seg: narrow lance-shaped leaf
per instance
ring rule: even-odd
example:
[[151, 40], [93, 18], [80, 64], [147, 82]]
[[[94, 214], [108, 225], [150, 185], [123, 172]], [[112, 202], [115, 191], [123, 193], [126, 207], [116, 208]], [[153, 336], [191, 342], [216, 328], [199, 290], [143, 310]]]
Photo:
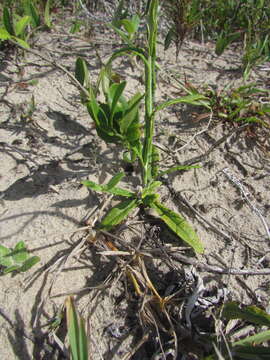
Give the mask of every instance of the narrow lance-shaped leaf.
[[29, 16], [31, 16], [32, 21], [32, 25], [35, 27], [37, 27], [41, 25], [41, 22], [40, 17], [34, 5], [31, 0], [29, 0], [28, 4], [28, 8]]
[[0, 40], [7, 40], [11, 38], [12, 37], [10, 33], [5, 29], [4, 28], [0, 28]]
[[111, 103], [111, 107], [110, 120], [111, 126], [112, 124], [112, 123], [116, 108], [116, 106], [120, 98], [121, 97], [126, 85], [126, 83], [125, 81], [119, 84], [112, 84], [109, 89], [108, 96]]
[[36, 256], [35, 256], [28, 258], [22, 265], [19, 270], [21, 272], [25, 272], [31, 268], [40, 261], [40, 257]]
[[158, 173], [158, 176], [163, 176], [163, 175], [172, 173], [178, 171], [183, 171], [192, 169], [197, 168], [201, 168], [201, 166], [199, 165], [177, 165], [165, 170]]
[[110, 180], [107, 184], [107, 186], [106, 184], [107, 189], [111, 189], [115, 187], [121, 180], [125, 175], [125, 173], [123, 172], [121, 172], [117, 174], [111, 179]]
[[106, 185], [100, 185], [95, 183], [95, 182], [88, 180], [86, 181], [82, 181], [82, 184], [90, 188], [95, 191], [99, 192], [103, 192], [108, 193], [119, 196], [128, 197], [134, 197], [135, 195], [135, 193], [129, 191], [115, 186], [111, 188], [110, 186]]
[[130, 46], [133, 46], [133, 43], [132, 42], [123, 30], [120, 29], [112, 24], [109, 24], [108, 27], [112, 28], [122, 39], [124, 42]]
[[227, 34], [223, 32], [219, 37], [216, 43], [216, 45], [215, 52], [218, 56], [222, 54], [228, 45], [239, 38], [241, 35], [241, 33], [239, 32], [234, 33], [230, 34]]
[[[233, 343], [233, 346], [253, 345], [264, 343], [263, 342], [270, 341], [270, 330], [266, 330], [268, 331], [263, 331], [255, 335], [246, 337], [243, 339]], [[270, 350], [269, 353], [270, 355]]]
[[175, 31], [174, 27], [171, 27], [168, 32], [165, 38], [164, 44], [164, 48], [165, 52], [167, 50], [174, 39], [175, 35]]
[[79, 317], [79, 342], [80, 356], [80, 360], [87, 360], [89, 359], [88, 354], [88, 341], [85, 329], [85, 322], [83, 318], [81, 317]]
[[11, 15], [7, 7], [4, 7], [3, 12], [3, 23], [6, 29], [10, 35], [15, 35], [15, 34], [12, 21]]
[[137, 207], [139, 203], [138, 199], [129, 199], [131, 200], [126, 200], [122, 202], [121, 202], [112, 208], [107, 214], [102, 221], [99, 227], [100, 229], [109, 230], [115, 226], [119, 224], [128, 216], [131, 211]]
[[21, 266], [18, 264], [14, 265], [13, 265], [6, 267], [3, 271], [3, 273], [6, 274], [16, 271], [19, 271]]
[[249, 360], [269, 360], [270, 356], [270, 351], [269, 347], [259, 346], [255, 346], [251, 345], [247, 346], [248, 345], [243, 345], [241, 346], [233, 347], [233, 351], [232, 349], [233, 354], [238, 358], [236, 359]]
[[22, 35], [26, 27], [29, 23], [30, 22], [30, 18], [29, 16], [26, 16], [22, 17], [17, 23], [16, 21], [15, 28], [15, 32], [16, 36], [18, 36]]
[[146, 188], [143, 189], [142, 194], [142, 198], [144, 198], [149, 195], [154, 194], [152, 193], [156, 192], [157, 188], [162, 185], [162, 182], [158, 181], [153, 181], [153, 182], [149, 184]]
[[21, 241], [17, 243], [13, 251], [12, 250], [10, 255], [13, 257], [13, 258], [15, 262], [19, 263], [23, 263], [27, 258], [28, 257], [28, 253], [24, 242], [22, 241]]
[[133, 37], [137, 30], [140, 22], [140, 19], [138, 15], [135, 15], [131, 18], [133, 19], [125, 19], [121, 20], [121, 23], [124, 27], [127, 32], [128, 32], [130, 40]]
[[108, 61], [108, 62], [106, 65], [106, 67], [110, 66], [110, 65], [112, 62], [113, 61], [120, 56], [130, 53], [131, 53], [139, 57], [143, 61], [144, 65], [148, 67], [149, 65], [144, 52], [142, 48], [130, 46], [129, 47], [125, 47], [118, 50], [114, 52]]
[[88, 350], [87, 341], [84, 322], [81, 317], [77, 315], [77, 312], [74, 303], [73, 298], [69, 296], [65, 301], [67, 317], [67, 322], [69, 341], [71, 350], [72, 358], [74, 360], [88, 360]]
[[11, 257], [9, 256], [11, 252], [12, 251], [8, 248], [0, 244], [0, 265], [5, 266], [7, 267], [12, 265], [13, 262]]
[[[155, 108], [155, 112], [157, 112], [166, 108], [167, 107], [180, 103], [184, 103], [194, 105], [203, 105], [208, 107], [209, 108], [210, 108], [208, 104], [205, 101], [208, 101], [208, 98], [202, 95], [198, 94], [193, 94], [195, 95], [189, 95], [167, 101], [161, 104]], [[204, 102], [202, 103], [203, 100]]]
[[82, 86], [84, 86], [88, 87], [89, 83], [89, 74], [86, 62], [81, 58], [77, 58], [75, 66], [75, 76]]
[[144, 96], [144, 93], [142, 96], [139, 92], [132, 97], [128, 103], [128, 108], [124, 115], [120, 121], [120, 128], [122, 133], [125, 133], [134, 120], [139, 107], [141, 101]]
[[198, 253], [202, 253], [204, 250], [203, 246], [197, 235], [193, 229], [183, 217], [171, 210], [166, 207], [162, 204], [157, 201], [153, 201], [150, 205], [156, 211], [158, 216], [167, 224], [169, 228], [173, 231], [184, 241], [188, 244]]
[[51, 0], [47, 0], [45, 8], [44, 17], [44, 21], [47, 27], [50, 28], [52, 24], [51, 23], [50, 8], [50, 4]]
[[256, 306], [249, 306], [242, 308], [235, 302], [230, 302], [226, 304], [225, 303], [223, 310], [222, 315], [228, 319], [242, 319], [262, 326], [263, 325], [270, 327], [270, 315], [265, 312], [265, 311], [261, 309]]
[[14, 36], [11, 36], [11, 39], [18, 43], [20, 46], [27, 49], [30, 48], [29, 44], [25, 41], [24, 40]]

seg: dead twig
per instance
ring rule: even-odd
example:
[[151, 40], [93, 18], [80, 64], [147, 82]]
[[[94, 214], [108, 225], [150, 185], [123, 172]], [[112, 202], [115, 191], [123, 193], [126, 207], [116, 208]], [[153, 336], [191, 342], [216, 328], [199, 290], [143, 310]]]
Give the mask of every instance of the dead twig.
[[270, 268], [258, 269], [242, 269], [228, 268], [224, 268], [203, 263], [199, 261], [195, 258], [190, 258], [185, 256], [181, 254], [170, 253], [170, 256], [175, 260], [194, 266], [195, 268], [205, 272], [221, 274], [240, 275], [240, 276], [249, 275], [270, 275]]

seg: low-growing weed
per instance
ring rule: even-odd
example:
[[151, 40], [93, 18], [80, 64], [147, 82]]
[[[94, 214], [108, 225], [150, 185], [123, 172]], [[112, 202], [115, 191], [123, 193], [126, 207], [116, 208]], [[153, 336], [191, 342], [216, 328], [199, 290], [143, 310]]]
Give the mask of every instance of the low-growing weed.
[[48, 28], [52, 27], [50, 12], [50, 6], [51, 0], [47, 0], [44, 11], [43, 19], [33, 1], [30, 0], [22, 1], [15, 8], [10, 5], [3, 8], [2, 21], [2, 27], [0, 27], [0, 41], [11, 40], [16, 42], [20, 45], [26, 48], [29, 48], [29, 44], [28, 42], [30, 37], [34, 31], [41, 28], [43, 23]]
[[251, 83], [251, 84], [241, 86], [237, 88], [226, 88], [221, 91], [217, 91], [212, 89], [207, 90], [205, 94], [209, 99], [209, 102], [214, 114], [219, 118], [224, 119], [232, 124], [237, 123], [241, 124], [246, 123], [254, 123], [269, 128], [270, 126], [269, 120], [270, 114], [270, 109], [269, 102], [263, 99], [269, 99], [269, 90], [257, 88], [255, 84]]
[[0, 245], [0, 259], [1, 273], [3, 274], [25, 272], [28, 270], [41, 260], [38, 256], [31, 256], [28, 251], [23, 241], [19, 241], [13, 249]]
[[[205, 96], [199, 94], [173, 99], [157, 105], [155, 101], [156, 79], [157, 74], [156, 51], [158, 24], [158, 14], [159, 4], [158, 0], [151, 0], [149, 4], [147, 16], [148, 41], [146, 48], [140, 48], [133, 44], [134, 33], [138, 29], [139, 17], [117, 21], [111, 25], [128, 45], [114, 52], [108, 61], [105, 67], [101, 69], [97, 83], [94, 85], [90, 83], [87, 65], [84, 60], [79, 58], [76, 63], [76, 79], [87, 89], [89, 94], [88, 99], [83, 95], [83, 100], [94, 123], [98, 136], [106, 142], [120, 145], [124, 150], [124, 160], [131, 163], [138, 161], [141, 171], [141, 187], [134, 191], [130, 191], [117, 186], [126, 174], [122, 172], [118, 173], [105, 185], [96, 184], [92, 181], [86, 181], [82, 183], [95, 191], [108, 193], [125, 198], [108, 212], [99, 225], [99, 229], [108, 230], [119, 224], [135, 209], [152, 208], [157, 216], [165, 222], [167, 226], [199, 253], [203, 252], [203, 246], [195, 232], [182, 216], [169, 209], [159, 201], [158, 189], [162, 184], [159, 178], [167, 172], [190, 169], [192, 167], [175, 166], [162, 172], [159, 171], [159, 149], [152, 143], [155, 130], [155, 115], [169, 106], [180, 103], [186, 103], [200, 106], [200, 101], [205, 100]], [[114, 82], [111, 76], [113, 61], [119, 57], [129, 55], [137, 56], [144, 63], [145, 93], [137, 93], [128, 99], [123, 95], [127, 84], [127, 81]], [[144, 123], [140, 122], [140, 106], [144, 102]], [[103, 93], [104, 101], [99, 100], [99, 92]]]
[[[229, 320], [229, 324], [227, 324], [227, 328], [233, 328], [228, 333], [224, 339], [227, 344], [220, 344], [221, 353], [219, 351], [205, 358], [205, 360], [224, 359], [225, 360], [230, 359], [241, 360], [239, 359], [248, 360], [265, 360], [270, 358], [270, 349], [267, 343], [270, 339], [270, 316], [267, 312], [256, 306], [243, 306], [234, 302], [229, 302], [224, 305], [221, 316], [221, 320]], [[240, 340], [236, 333], [244, 326], [240, 326], [241, 320], [246, 322], [246, 323], [254, 325], [254, 329], [249, 331], [253, 335], [245, 335]], [[239, 321], [236, 327], [235, 319], [239, 319]], [[213, 347], [217, 350], [217, 346]], [[235, 326], [232, 326], [234, 321]]]

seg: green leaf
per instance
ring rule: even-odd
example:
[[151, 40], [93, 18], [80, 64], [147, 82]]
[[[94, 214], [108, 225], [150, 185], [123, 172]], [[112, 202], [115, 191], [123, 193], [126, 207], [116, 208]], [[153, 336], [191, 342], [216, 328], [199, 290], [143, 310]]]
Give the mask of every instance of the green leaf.
[[124, 2], [124, 0], [120, 0], [118, 3], [118, 5], [114, 13], [113, 19], [112, 20], [112, 24], [117, 27], [120, 26], [120, 22], [122, 17], [123, 19]]
[[99, 105], [94, 96], [92, 96], [91, 101], [87, 102], [86, 106], [90, 115], [94, 121], [96, 126], [96, 128], [98, 128], [102, 125], [103, 128], [107, 128], [109, 123], [109, 120], [105, 112], [102, 107], [102, 106]]
[[10, 249], [2, 245], [0, 245], [0, 258], [8, 255], [11, 251]]
[[132, 47], [133, 45], [132, 41], [129, 39], [125, 32], [114, 25], [112, 24], [108, 24], [108, 27], [112, 28], [121, 38], [125, 43]]
[[11, 38], [21, 46], [24, 48], [28, 48], [26, 49], [30, 48], [29, 44], [25, 41], [17, 37], [13, 36]]
[[159, 172], [158, 176], [163, 176], [164, 174], [168, 174], [178, 171], [183, 171], [192, 169], [197, 168], [201, 168], [201, 166], [199, 165], [176, 165], [178, 166], [174, 166], [166, 170]]
[[108, 94], [109, 100], [111, 104], [109, 105], [111, 106], [110, 121], [112, 122], [116, 109], [116, 106], [124, 90], [126, 85], [126, 81], [123, 82], [119, 84], [115, 83], [110, 86]]
[[35, 28], [41, 25], [41, 22], [40, 17], [34, 5], [31, 0], [29, 0], [28, 3], [28, 14], [31, 18], [31, 21], [34, 28], [35, 26]]
[[50, 0], [47, 0], [45, 8], [44, 19], [45, 25], [49, 28], [51, 28], [52, 24], [51, 23], [50, 8]]
[[154, 181], [150, 183], [147, 187], [143, 189], [142, 194], [142, 199], [143, 199], [147, 196], [151, 195], [155, 192], [158, 187], [162, 185], [162, 182], [158, 181]]
[[10, 35], [15, 35], [15, 34], [12, 21], [11, 15], [7, 7], [4, 7], [3, 12], [3, 23], [5, 28]]
[[138, 15], [135, 15], [131, 18], [133, 19], [124, 19], [120, 21], [120, 24], [124, 26], [125, 29], [128, 33], [130, 38], [135, 34], [138, 28], [140, 21], [140, 19]]
[[11, 251], [10, 255], [12, 256], [13, 260], [17, 263], [22, 263], [27, 259], [28, 255], [28, 253], [24, 242], [22, 241], [21, 241], [17, 243], [13, 251]]
[[115, 187], [121, 180], [125, 175], [125, 173], [123, 172], [119, 172], [121, 173], [116, 174], [107, 184], [106, 186], [109, 190]]
[[[128, 104], [128, 108], [124, 115], [121, 119], [120, 121], [120, 125], [121, 133], [125, 134], [132, 123], [136, 118], [137, 112], [138, 114], [138, 109], [141, 101], [144, 96], [144, 93], [142, 96], [140, 93], [136, 93], [129, 101]], [[139, 123], [139, 118], [138, 121]]]
[[133, 33], [134, 33], [138, 30], [140, 22], [140, 18], [138, 14], [134, 14], [136, 15], [133, 15], [131, 20], [133, 25], [133, 30], [134, 28]]
[[4, 274], [7, 274], [15, 271], [19, 271], [19, 270], [21, 266], [17, 264], [18, 265], [13, 265], [6, 267], [3, 271]]
[[111, 62], [120, 56], [125, 55], [131, 53], [139, 57], [143, 62], [146, 67], [149, 67], [148, 61], [147, 60], [146, 55], [143, 49], [138, 47], [130, 46], [128, 46], [120, 49], [114, 52], [108, 61], [106, 67], [110, 66]]
[[253, 345], [264, 343], [263, 342], [270, 341], [270, 330], [266, 330], [268, 331], [264, 331], [252, 336], [246, 337], [243, 339], [233, 343], [233, 346]]
[[155, 210], [160, 218], [167, 224], [170, 229], [174, 232], [183, 240], [188, 244], [198, 253], [203, 253], [204, 248], [193, 228], [189, 225], [185, 219], [178, 214], [171, 210], [166, 207], [162, 204], [157, 201], [155, 201], [149, 205]]
[[[156, 107], [155, 112], [161, 111], [167, 107], [180, 103], [185, 103], [193, 105], [203, 105], [209, 108], [210, 108], [208, 104], [204, 101], [206, 100], [208, 101], [208, 98], [203, 95], [197, 94], [192, 94], [194, 95], [189, 95], [167, 101], [161, 104]], [[202, 103], [203, 100], [204, 102]]]
[[115, 187], [111, 188], [107, 186], [109, 185], [100, 185], [95, 183], [95, 182], [88, 180], [86, 181], [82, 181], [82, 184], [86, 186], [91, 188], [93, 190], [99, 192], [103, 192], [108, 193], [119, 196], [130, 197], [134, 197], [135, 195], [135, 193], [133, 193], [127, 190], [121, 188]]
[[88, 87], [89, 83], [89, 74], [86, 62], [81, 58], [77, 58], [75, 66], [75, 76], [82, 86], [84, 86]]
[[12, 259], [9, 255], [11, 252], [12, 251], [8, 248], [2, 245], [0, 245], [0, 265], [5, 266], [7, 267], [12, 265], [13, 263]]
[[0, 28], [0, 40], [7, 40], [11, 38], [12, 37], [10, 33], [5, 29], [4, 28]]
[[36, 256], [35, 256], [28, 258], [22, 265], [19, 270], [21, 272], [25, 272], [31, 268], [40, 261], [40, 257]]
[[157, 146], [153, 145], [152, 147], [151, 162], [151, 175], [153, 179], [157, 178], [158, 174], [158, 173], [160, 158], [159, 150]]
[[83, 318], [81, 317], [79, 317], [79, 340], [80, 358], [78, 359], [83, 360], [87, 360], [89, 359], [88, 354], [88, 341], [85, 329], [85, 323]]
[[113, 228], [115, 226], [119, 224], [128, 216], [131, 211], [137, 207], [139, 203], [138, 199], [129, 199], [131, 200], [126, 200], [118, 204], [111, 209], [110, 210], [104, 218], [101, 223], [99, 227], [100, 229], [109, 230]]
[[219, 37], [216, 43], [215, 52], [219, 57], [224, 51], [227, 46], [234, 41], [238, 39], [241, 35], [241, 33], [239, 32], [234, 33], [230, 34], [226, 34], [223, 32], [222, 32]]
[[124, 27], [127, 32], [128, 32], [129, 36], [133, 34], [134, 32], [134, 27], [131, 20], [127, 19], [123, 19], [122, 21], [121, 19], [121, 23]]
[[250, 345], [251, 346], [241, 346], [233, 347], [233, 351], [232, 349], [233, 354], [237, 356], [237, 358], [239, 358], [245, 360], [269, 360], [270, 356], [270, 351], [269, 347], [258, 346], [254, 346]]
[[164, 45], [164, 50], [166, 51], [169, 47], [174, 39], [175, 35], [175, 31], [173, 26], [168, 32], [165, 38]]
[[81, 21], [75, 20], [71, 27], [70, 28], [69, 32], [72, 34], [74, 34], [80, 31], [80, 30], [82, 23]]
[[15, 28], [15, 32], [16, 36], [18, 36], [22, 35], [26, 27], [30, 22], [30, 18], [29, 16], [26, 16], [22, 17], [17, 23], [16, 21]]
[[264, 325], [269, 327], [270, 325], [270, 315], [268, 314], [263, 310], [255, 306], [249, 306], [241, 308], [238, 303], [234, 302], [225, 303], [222, 314], [225, 318], [230, 319], [240, 319], [248, 321], [255, 324], [263, 326]]
[[79, 316], [77, 314], [74, 303], [73, 298], [69, 296], [65, 301], [67, 318], [67, 322], [69, 342], [71, 350], [72, 358], [74, 360], [88, 360], [88, 348], [84, 322], [82, 318]]

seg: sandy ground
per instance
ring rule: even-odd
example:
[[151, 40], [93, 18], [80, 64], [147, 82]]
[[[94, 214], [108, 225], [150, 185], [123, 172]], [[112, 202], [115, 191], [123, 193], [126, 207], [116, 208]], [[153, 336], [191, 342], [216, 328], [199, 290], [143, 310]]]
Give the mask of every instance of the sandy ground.
[[[54, 359], [55, 344], [45, 325], [55, 316], [67, 293], [75, 293], [76, 304], [87, 321], [90, 334], [90, 347], [92, 359], [122, 359], [134, 346], [134, 339], [138, 322], [127, 299], [127, 285], [123, 278], [117, 281], [117, 265], [114, 258], [98, 255], [99, 247], [81, 245], [88, 235], [87, 231], [74, 232], [84, 225], [89, 212], [102, 204], [104, 196], [90, 191], [79, 183], [85, 178], [103, 183], [118, 171], [122, 151], [115, 146], [108, 146], [98, 139], [86, 110], [80, 102], [78, 91], [71, 83], [67, 75], [34, 55], [26, 53], [24, 57], [4, 54], [1, 65], [0, 82], [0, 195], [0, 243], [11, 247], [23, 239], [33, 254], [40, 256], [41, 261], [26, 274], [1, 276], [0, 305], [1, 313], [7, 314], [12, 324], [0, 316], [0, 345], [1, 359]], [[162, 166], [172, 165], [176, 160], [181, 164], [206, 153], [216, 141], [231, 133], [225, 140], [199, 161], [201, 168], [168, 177], [161, 196], [169, 207], [182, 213], [194, 226], [205, 247], [205, 253], [197, 258], [201, 262], [226, 268], [263, 270], [270, 267], [268, 254], [270, 247], [265, 225], [270, 223], [270, 155], [244, 129], [237, 131], [220, 120], [207, 116], [198, 122], [198, 115], [207, 110], [177, 105], [157, 118], [155, 142], [167, 149], [162, 161]], [[168, 74], [177, 74], [182, 82], [187, 81], [195, 86], [210, 85], [221, 89], [230, 82], [237, 84], [242, 80], [239, 73], [240, 57], [236, 49], [230, 49], [221, 57], [214, 56], [214, 45], [186, 41], [183, 45], [177, 62], [173, 48], [165, 52], [159, 47], [159, 62], [162, 69], [159, 78], [157, 102], [180, 94]], [[95, 52], [96, 48], [104, 62], [118, 41], [103, 33], [89, 40], [66, 34], [62, 24], [58, 24], [56, 31], [41, 34], [37, 43], [40, 53], [67, 67], [72, 73], [77, 56], [83, 56], [89, 62], [91, 75], [95, 79], [100, 64]], [[199, 272], [206, 290], [213, 293], [226, 287], [230, 298], [249, 304], [267, 305], [269, 276], [231, 276], [205, 272]], [[133, 69], [127, 61], [117, 62], [117, 70], [128, 82], [127, 93], [134, 93], [134, 89], [141, 88], [139, 69]], [[156, 234], [156, 243], [149, 240], [149, 225], [138, 224], [144, 243], [153, 247], [162, 246], [162, 240], [169, 244], [176, 239], [162, 228]], [[160, 289], [172, 271], [162, 260], [155, 260], [148, 266]], [[258, 67], [250, 79], [260, 86], [267, 86], [267, 72]], [[114, 285], [98, 293], [94, 288], [104, 282], [108, 276], [112, 277]], [[124, 182], [131, 188], [137, 184], [136, 172], [127, 175]], [[188, 271], [191, 267], [179, 261], [173, 264], [180, 271]], [[129, 241], [139, 241], [126, 229], [122, 234]], [[33, 114], [27, 117], [32, 97], [36, 103]], [[23, 86], [29, 79], [38, 79], [38, 84]], [[145, 349], [136, 358], [151, 358]], [[34, 343], [25, 337], [26, 333], [36, 335]], [[185, 199], [194, 209], [189, 209], [181, 200]], [[233, 183], [233, 179], [239, 180], [243, 187]], [[269, 133], [260, 137], [268, 136], [265, 144], [269, 146]], [[247, 194], [250, 205], [243, 196]], [[183, 255], [191, 253], [184, 250]]]

